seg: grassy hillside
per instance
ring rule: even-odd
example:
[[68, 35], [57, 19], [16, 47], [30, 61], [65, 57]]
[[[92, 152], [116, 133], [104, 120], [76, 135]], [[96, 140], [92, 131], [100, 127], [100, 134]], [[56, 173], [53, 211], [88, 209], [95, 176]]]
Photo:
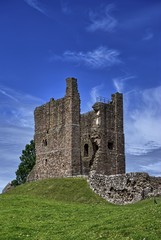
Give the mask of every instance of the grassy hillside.
[[153, 199], [142, 201], [136, 204], [124, 206], [118, 206], [110, 204], [106, 202], [91, 191], [88, 186], [85, 179], [67, 178], [69, 179], [54, 179], [46, 180], [25, 184], [14, 189], [7, 193], [0, 196], [0, 240], [15, 240], [19, 239], [44, 240], [77, 240], [104, 239], [112, 240], [114, 239], [141, 240], [157, 240], [161, 239], [161, 198], [157, 198], [158, 204], [154, 204]]

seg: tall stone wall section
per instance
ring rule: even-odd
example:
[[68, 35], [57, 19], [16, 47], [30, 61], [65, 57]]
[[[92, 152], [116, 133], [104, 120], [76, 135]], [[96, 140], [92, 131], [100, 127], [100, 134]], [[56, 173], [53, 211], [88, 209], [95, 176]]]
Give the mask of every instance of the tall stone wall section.
[[[81, 164], [80, 145], [80, 97], [78, 92], [77, 83], [76, 79], [72, 78], [68, 78], [67, 80], [67, 84], [65, 100], [66, 112], [66, 117], [65, 115], [66, 122], [65, 127], [66, 125], [66, 136], [65, 143], [66, 147], [70, 146], [69, 147], [70, 150], [68, 158], [71, 163], [71, 167], [70, 171], [71, 171], [70, 175], [80, 175], [81, 173]], [[67, 160], [65, 157], [65, 161]]]
[[35, 119], [35, 137], [36, 159], [36, 164], [31, 172], [28, 177], [28, 181], [31, 181], [39, 179], [59, 177], [63, 177], [81, 174], [80, 151], [80, 99], [77, 87], [77, 83], [75, 79], [71, 78], [66, 80], [67, 84], [66, 90], [66, 94], [64, 98], [56, 100], [52, 99], [47, 103], [35, 109], [34, 117]]

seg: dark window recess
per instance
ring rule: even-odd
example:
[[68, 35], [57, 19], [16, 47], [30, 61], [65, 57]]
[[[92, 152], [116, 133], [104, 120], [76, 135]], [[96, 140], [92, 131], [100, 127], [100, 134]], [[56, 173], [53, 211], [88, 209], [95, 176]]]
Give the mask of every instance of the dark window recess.
[[99, 148], [96, 142], [92, 142], [93, 150], [93, 154], [91, 159], [89, 163], [89, 167], [90, 169], [92, 165], [93, 165], [96, 153], [97, 152]]
[[84, 147], [84, 157], [88, 157], [88, 153], [89, 149], [87, 148], [89, 148], [88, 144], [85, 144]]
[[108, 149], [113, 150], [113, 142], [110, 142], [109, 140], [108, 145]]
[[48, 160], [46, 158], [45, 161], [45, 165], [47, 165]]
[[43, 142], [43, 146], [47, 146], [47, 139], [44, 139]]
[[96, 154], [96, 150], [97, 151], [99, 147], [98, 147], [97, 143], [93, 143], [93, 149]]

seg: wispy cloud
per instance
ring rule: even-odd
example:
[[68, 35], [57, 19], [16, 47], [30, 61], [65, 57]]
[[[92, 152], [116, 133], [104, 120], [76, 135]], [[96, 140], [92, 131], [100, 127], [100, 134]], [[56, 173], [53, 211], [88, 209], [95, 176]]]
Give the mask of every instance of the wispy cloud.
[[142, 40], [147, 41], [151, 40], [154, 36], [153, 32], [149, 29], [147, 29]]
[[136, 77], [131, 75], [127, 75], [127, 76], [118, 77], [113, 79], [113, 83], [115, 87], [117, 92], [122, 92], [123, 94], [125, 86], [125, 82], [129, 81], [128, 80], [136, 78]]
[[46, 11], [42, 5], [38, 0], [24, 0], [24, 2], [25, 2], [31, 7], [38, 11], [47, 16], [47, 12]]
[[92, 88], [90, 94], [92, 103], [95, 103], [97, 99], [100, 95], [100, 91], [103, 87], [103, 84], [96, 86]]
[[128, 93], [124, 95], [125, 109], [124, 107], [125, 115], [125, 125], [126, 147], [126, 152], [130, 154], [136, 155], [140, 155], [145, 154], [161, 147], [161, 139], [160, 135], [161, 129], [161, 111], [160, 107], [161, 97], [161, 86], [155, 87], [157, 88], [146, 89], [142, 91], [135, 90]]
[[7, 93], [5, 92], [7, 91], [5, 91], [1, 89], [0, 88], [0, 93], [15, 101], [17, 102], [18, 100], [14, 97]]
[[102, 94], [100, 94], [102, 89], [103, 89], [104, 85], [102, 84], [98, 85], [93, 87], [92, 88], [89, 93], [90, 97], [89, 101], [83, 106], [81, 107], [83, 107], [82, 112], [83, 113], [93, 110], [92, 109], [93, 104], [97, 101], [98, 97]]
[[[19, 163], [19, 157], [21, 154], [22, 149], [24, 149], [25, 145], [33, 138], [34, 130], [34, 121], [33, 116], [34, 108], [39, 105], [42, 104], [42, 100], [27, 94], [21, 93], [3, 86], [0, 86], [0, 103], [1, 101], [0, 110], [0, 168], [4, 170], [0, 174], [0, 192], [4, 186], [15, 177], [15, 172]], [[4, 174], [5, 171], [5, 176]]]
[[105, 7], [101, 7], [101, 9], [99, 11], [95, 12], [91, 10], [89, 13], [89, 18], [91, 23], [90, 24], [87, 28], [87, 30], [91, 32], [95, 32], [95, 31], [99, 30], [107, 32], [113, 32], [117, 25], [117, 20], [113, 17], [111, 13], [112, 11], [115, 7], [113, 4], [110, 4]]
[[65, 51], [62, 56], [55, 55], [50, 59], [51, 61], [55, 60], [59, 60], [68, 62], [72, 62], [76, 63], [80, 65], [82, 64], [88, 67], [95, 69], [100, 69], [113, 66], [114, 65], [121, 63], [121, 59], [120, 61], [119, 56], [120, 55], [119, 51], [114, 49], [109, 49], [106, 47], [101, 46], [101, 47], [98, 48], [92, 51], [85, 52], [81, 52]]

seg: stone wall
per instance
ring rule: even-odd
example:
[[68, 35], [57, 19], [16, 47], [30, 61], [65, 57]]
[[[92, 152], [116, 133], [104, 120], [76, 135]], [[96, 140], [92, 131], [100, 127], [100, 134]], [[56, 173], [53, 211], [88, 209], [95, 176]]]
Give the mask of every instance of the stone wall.
[[154, 197], [160, 195], [161, 195], [161, 177], [154, 177], [150, 176], [146, 173], [137, 173], [135, 172], [124, 174], [113, 175], [109, 176], [105, 175], [95, 174], [95, 172], [91, 172], [88, 180], [89, 184], [93, 191], [108, 201], [115, 204], [125, 204], [134, 203], [149, 197]]
[[63, 177], [81, 174], [80, 151], [80, 100], [76, 80], [72, 78], [65, 80], [67, 81], [66, 94], [64, 98], [56, 100], [52, 99], [47, 103], [35, 109], [34, 117], [35, 119], [35, 136], [36, 160], [36, 164], [31, 172], [28, 177], [28, 181], [31, 181], [44, 178]]

